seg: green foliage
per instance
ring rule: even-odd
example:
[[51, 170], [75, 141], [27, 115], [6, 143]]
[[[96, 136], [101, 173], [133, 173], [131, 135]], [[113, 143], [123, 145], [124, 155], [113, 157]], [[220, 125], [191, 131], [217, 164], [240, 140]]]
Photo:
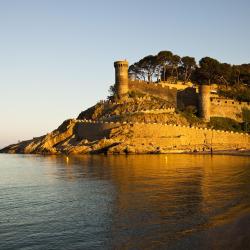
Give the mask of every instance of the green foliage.
[[134, 76], [135, 79], [143, 79], [144, 81], [147, 80], [148, 82], [152, 82], [153, 75], [154, 76], [155, 76], [159, 70], [158, 71], [159, 66], [158, 57], [156, 56], [150, 55], [145, 57], [138, 62], [137, 62], [129, 67], [129, 74], [130, 76]]
[[108, 88], [110, 89], [108, 90], [110, 95], [113, 95], [111, 96], [115, 95], [116, 89], [114, 85], [112, 85]]
[[250, 123], [250, 110], [246, 108], [243, 108], [242, 111], [243, 117], [243, 121], [249, 123]]
[[179, 81], [177, 80], [182, 79], [185, 81], [189, 80], [193, 70], [195, 69], [196, 63], [194, 58], [186, 56], [182, 58], [178, 55], [174, 55], [171, 51], [161, 51], [156, 55], [150, 55], [143, 58], [129, 67], [129, 75], [136, 79], [146, 80], [151, 83], [154, 80], [159, 81], [160, 77], [164, 81], [170, 78], [175, 80], [173, 81]]
[[200, 84], [208, 84], [216, 82], [216, 80], [219, 74], [220, 63], [216, 60], [212, 58], [208, 57], [203, 57], [199, 62], [199, 66], [194, 73], [193, 78], [195, 80]]
[[238, 85], [234, 85], [236, 86], [225, 88], [221, 88], [218, 90], [218, 94], [222, 96], [240, 101], [250, 102], [250, 88], [246, 86]]
[[157, 55], [158, 61], [160, 66], [160, 70], [162, 74], [162, 80], [165, 81], [166, 79], [166, 75], [167, 69], [171, 63], [171, 58], [173, 57], [173, 53], [170, 51], [160, 51]]
[[208, 125], [208, 127], [219, 130], [224, 130], [231, 131], [242, 132], [244, 130], [242, 124], [241, 124], [234, 120], [229, 118], [219, 117], [211, 117], [211, 119]]
[[188, 106], [181, 111], [177, 111], [177, 113], [181, 114], [182, 116], [186, 118], [186, 119], [189, 123], [190, 125], [194, 125], [201, 124], [202, 122], [202, 120], [200, 118], [196, 116], [197, 111], [196, 107], [189, 105], [191, 106]]
[[190, 80], [190, 79], [194, 82], [201, 84], [206, 84], [215, 83], [221, 85], [231, 86], [236, 85], [244, 85], [250, 86], [250, 64], [232, 65], [226, 63], [222, 63], [215, 59], [210, 57], [206, 57], [202, 58], [199, 62], [199, 66], [197, 66], [194, 58], [187, 56], [181, 57], [172, 53], [171, 51], [161, 51], [156, 55], [150, 55], [145, 57], [137, 62], [136, 62], [129, 67], [129, 74], [135, 78], [150, 82], [153, 81], [160, 81], [160, 76], [163, 81], [171, 79], [175, 81], [180, 80], [186, 82]]
[[109, 91], [109, 96], [107, 98], [108, 100], [112, 100], [116, 99], [116, 94], [117, 90], [116, 89], [116, 85], [111, 85], [109, 88], [108, 93]]
[[190, 79], [192, 72], [195, 70], [196, 66], [196, 62], [194, 57], [185, 56], [181, 58], [181, 66], [179, 68], [179, 74], [184, 82], [188, 82]]

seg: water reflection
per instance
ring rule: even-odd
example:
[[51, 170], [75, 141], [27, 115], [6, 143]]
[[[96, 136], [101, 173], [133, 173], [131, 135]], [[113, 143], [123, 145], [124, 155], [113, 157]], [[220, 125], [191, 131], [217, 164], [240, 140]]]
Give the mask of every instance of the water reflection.
[[[249, 157], [223, 156], [212, 156], [173, 155], [165, 156], [158, 155], [156, 156], [111, 156], [71, 157], [66, 163], [62, 172], [59, 168], [57, 174], [62, 178], [74, 179], [79, 178], [87, 178], [107, 180], [114, 186], [115, 196], [112, 205], [112, 245], [116, 248], [124, 247], [141, 249], [146, 247], [153, 248], [175, 245], [176, 239], [180, 240], [177, 247], [182, 247], [181, 241], [185, 247], [185, 237], [196, 237], [195, 242], [199, 242], [199, 246], [206, 248], [212, 242], [206, 240], [207, 235], [201, 233], [208, 228], [227, 223], [238, 214], [249, 208]], [[63, 161], [59, 157], [57, 161]]]
[[[53, 224], [60, 233], [60, 227], [65, 227], [64, 219], [70, 232], [59, 235], [66, 245], [76, 241], [79, 249], [85, 246], [104, 249], [219, 249], [224, 246], [228, 246], [234, 249], [248, 246], [249, 232], [250, 228], [245, 221], [249, 221], [250, 194], [249, 196], [250, 175], [249, 157], [193, 155], [142, 155], [138, 156], [79, 156], [23, 157], [24, 161], [34, 168], [29, 174], [39, 183], [46, 183], [46, 188], [38, 184], [38, 190], [42, 198], [42, 202], [51, 201], [45, 207], [50, 215], [53, 210], [57, 217], [59, 211], [61, 214]], [[74, 240], [69, 240], [69, 234]], [[77, 231], [76, 235], [71, 233]]]

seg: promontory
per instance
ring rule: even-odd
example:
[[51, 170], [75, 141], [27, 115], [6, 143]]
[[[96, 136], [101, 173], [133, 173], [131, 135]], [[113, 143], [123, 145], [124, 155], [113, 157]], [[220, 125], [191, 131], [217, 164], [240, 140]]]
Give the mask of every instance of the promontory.
[[[207, 57], [201, 59], [198, 66], [192, 57], [181, 57], [174, 55], [169, 51], [161, 51], [155, 56], [148, 56], [131, 65], [125, 60], [114, 62], [115, 74], [115, 84], [110, 87], [110, 95], [106, 100], [102, 100], [92, 107], [80, 113], [77, 118], [64, 121], [57, 129], [45, 135], [5, 147], [0, 152], [5, 153], [44, 154], [123, 154], [201, 152], [229, 151], [234, 150], [239, 151], [250, 150], [250, 136], [249, 132], [250, 112], [249, 92], [250, 76], [250, 64], [245, 65], [248, 71], [248, 79], [240, 73], [234, 77], [240, 82], [234, 81], [233, 75], [240, 68], [242, 73], [244, 65], [235, 65], [223, 64], [214, 59]], [[246, 92], [245, 96], [239, 95]]]

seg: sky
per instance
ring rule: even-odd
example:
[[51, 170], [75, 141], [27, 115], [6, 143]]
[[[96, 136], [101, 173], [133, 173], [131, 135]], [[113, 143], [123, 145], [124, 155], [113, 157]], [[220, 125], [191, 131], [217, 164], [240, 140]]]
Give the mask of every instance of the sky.
[[99, 101], [105, 99], [108, 94], [109, 86], [114, 83], [114, 71], [113, 62], [122, 59], [126, 59], [132, 64], [147, 55], [156, 54], [162, 50], [169, 50], [181, 56], [194, 56], [198, 62], [202, 57], [209, 56], [215, 58], [222, 62], [234, 64], [250, 63], [250, 0], [171, 0], [129, 0], [125, 1], [113, 0], [0, 0], [0, 148], [18, 141], [28, 139], [48, 133], [55, 129], [65, 120], [69, 118], [76, 118], [79, 113]]

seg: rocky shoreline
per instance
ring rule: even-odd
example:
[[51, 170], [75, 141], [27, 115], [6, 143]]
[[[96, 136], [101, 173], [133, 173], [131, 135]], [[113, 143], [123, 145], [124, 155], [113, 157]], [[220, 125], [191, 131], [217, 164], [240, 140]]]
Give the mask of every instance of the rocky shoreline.
[[178, 153], [201, 154], [216, 154], [249, 155], [250, 145], [250, 135], [245, 133], [241, 133], [230, 131], [217, 130], [209, 128], [205, 122], [200, 119], [196, 118], [191, 121], [177, 111], [165, 100], [154, 97], [147, 97], [134, 98], [121, 102], [103, 101], [80, 113], [77, 119], [69, 119], [65, 121], [56, 129], [48, 134], [15, 144], [6, 147], [0, 150], [0, 153], [9, 153], [55, 155], [104, 154], [163, 154]]
[[[107, 155], [112, 154], [170, 154], [209, 154], [250, 155], [250, 150], [247, 148], [240, 148], [235, 144], [223, 145], [219, 144], [212, 147], [208, 144], [193, 145], [184, 142], [183, 136], [165, 136], [165, 138], [159, 137], [160, 132], [157, 124], [143, 124], [119, 123], [120, 125], [114, 126], [116, 123], [86, 123], [73, 119], [69, 119], [52, 132], [46, 135], [8, 146], [0, 150], [0, 153], [38, 154], [47, 155], [61, 155], [96, 154], [103, 154]], [[166, 133], [172, 128], [179, 133], [183, 130], [191, 128], [180, 126], [160, 125]], [[98, 124], [106, 126], [111, 125], [114, 127], [108, 129], [108, 135], [106, 130], [102, 133], [95, 132], [99, 129]], [[83, 127], [84, 131], [83, 137], [79, 137], [79, 125], [83, 125], [88, 127]], [[194, 129], [193, 133], [205, 133], [207, 129]], [[189, 134], [185, 141], [191, 140], [192, 136]], [[172, 142], [177, 145], [177, 140], [181, 143], [177, 146], [173, 146]], [[250, 136], [238, 134], [231, 134], [237, 136]], [[232, 135], [227, 133], [226, 136]]]

